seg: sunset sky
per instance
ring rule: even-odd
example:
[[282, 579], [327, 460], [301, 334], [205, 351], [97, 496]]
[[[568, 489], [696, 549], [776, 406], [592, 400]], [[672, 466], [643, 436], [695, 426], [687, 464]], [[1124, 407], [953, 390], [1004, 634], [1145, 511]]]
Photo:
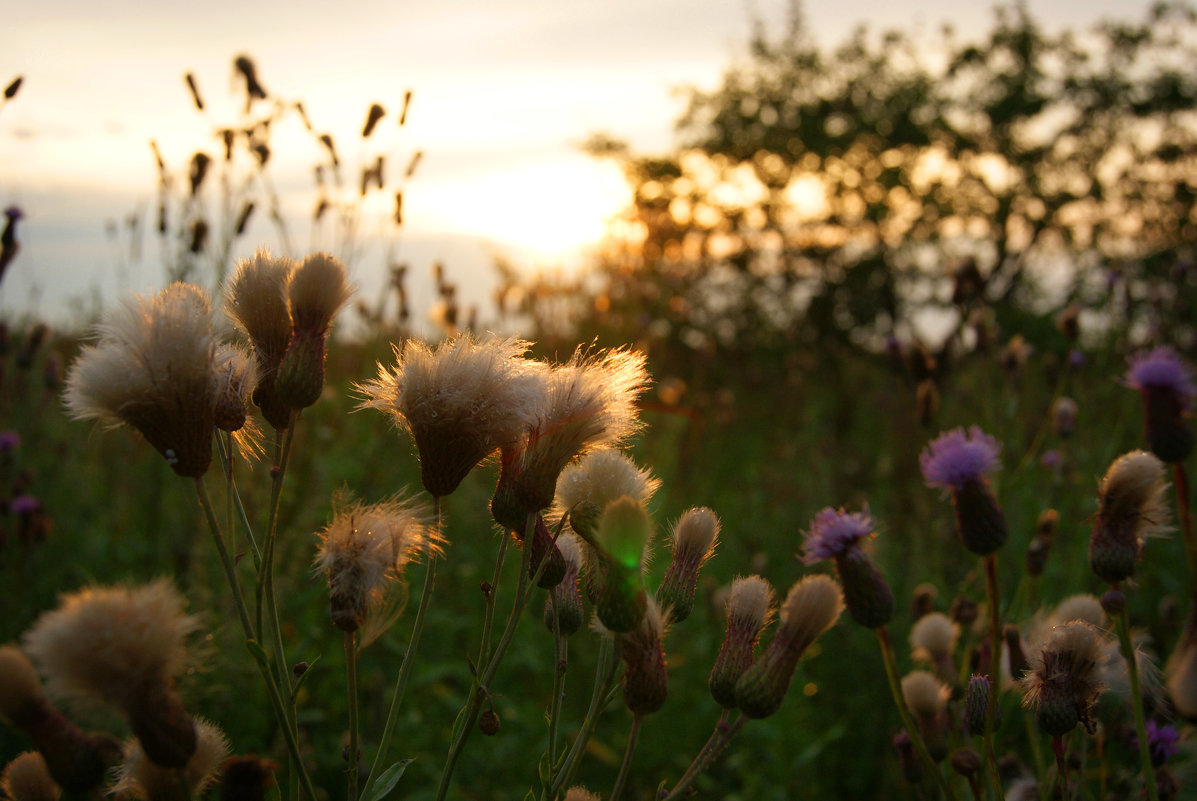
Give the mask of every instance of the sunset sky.
[[[347, 169], [346, 181], [356, 183], [358, 166], [385, 151], [392, 185], [412, 151], [425, 155], [406, 190], [403, 238], [389, 241], [396, 260], [409, 262], [423, 285], [432, 261], [443, 260], [467, 302], [486, 304], [492, 284], [492, 253], [509, 253], [527, 269], [578, 264], [628, 195], [615, 166], [582, 156], [575, 146], [596, 130], [609, 132], [642, 152], [662, 151], [672, 143], [672, 124], [684, 107], [675, 86], [715, 87], [723, 71], [743, 52], [753, 13], [774, 24], [785, 18], [785, 0], [606, 0], [602, 3], [549, 0], [445, 0], [435, 3], [357, 2], [339, 8], [310, 2], [95, 2], [7, 3], [0, 35], [0, 83], [25, 76], [19, 96], [0, 108], [0, 204], [22, 207], [21, 251], [0, 287], [0, 315], [28, 313], [66, 320], [74, 300], [97, 296], [109, 304], [123, 289], [153, 290], [164, 282], [156, 243], [148, 238], [141, 263], [131, 264], [105, 232], [106, 223], [149, 210], [155, 199], [156, 173], [148, 142], [156, 139], [170, 168], [185, 181], [187, 160], [198, 148], [219, 155], [212, 131], [239, 118], [232, 61], [239, 52], [251, 55], [270, 95], [303, 102], [316, 130], [332, 133]], [[860, 22], [930, 34], [948, 20], [963, 39], [984, 33], [993, 18], [990, 4], [942, 0], [882, 5], [873, 0], [843, 0], [804, 6], [811, 29], [822, 44], [836, 44]], [[296, 248], [307, 248], [314, 191], [311, 167], [322, 154], [293, 118], [274, 132], [271, 175], [296, 226]], [[1029, 0], [1031, 13], [1050, 31], [1087, 25], [1101, 17], [1142, 18], [1150, 0]], [[382, 223], [364, 224], [362, 263], [349, 265], [366, 296], [383, 282], [386, 246], [372, 239]], [[262, 215], [239, 242], [238, 256], [260, 244], [278, 245]], [[370, 102], [383, 103], [389, 114], [365, 144], [359, 134]], [[182, 81], [193, 71], [209, 109], [204, 117], [195, 110]], [[406, 127], [398, 128], [395, 115], [405, 89], [415, 92]], [[366, 208], [385, 219], [391, 210], [381, 196]]]

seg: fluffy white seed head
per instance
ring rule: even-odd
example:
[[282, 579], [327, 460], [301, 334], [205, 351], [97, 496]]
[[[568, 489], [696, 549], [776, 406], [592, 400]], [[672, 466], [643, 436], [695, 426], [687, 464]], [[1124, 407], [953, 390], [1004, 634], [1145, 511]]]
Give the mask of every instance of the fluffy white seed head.
[[61, 795], [61, 788], [55, 783], [41, 754], [36, 751], [28, 751], [19, 755], [6, 765], [0, 778], [0, 789], [13, 801], [57, 801]]
[[147, 686], [168, 684], [183, 668], [185, 657], [183, 646], [185, 638], [199, 627], [197, 618], [184, 613], [184, 600], [165, 579], [138, 587], [90, 587], [62, 597], [58, 608], [42, 614], [24, 636], [24, 648], [46, 678], [46, 688], [51, 694], [69, 697], [86, 696], [127, 708], [141, 699]]
[[779, 618], [780, 638], [783, 631], [801, 650], [810, 645], [836, 622], [844, 609], [843, 593], [839, 585], [830, 577], [820, 574], [803, 577], [791, 587], [781, 608]]
[[930, 718], [937, 715], [944, 709], [952, 691], [930, 672], [919, 670], [915, 670], [903, 677], [901, 681], [901, 689], [904, 698], [912, 713], [918, 718]]
[[[179, 790], [179, 769], [161, 767], [149, 759], [136, 739], [130, 739], [125, 747], [124, 760], [117, 770], [117, 780], [110, 793], [118, 797], [152, 801], [165, 798], [173, 798]], [[183, 777], [193, 798], [198, 797], [216, 779], [221, 763], [229, 753], [229, 743], [223, 732], [215, 724], [201, 718], [195, 718], [196, 749], [183, 769]]]
[[910, 638], [914, 658], [924, 661], [934, 662], [950, 655], [954, 651], [959, 634], [959, 626], [946, 615], [940, 612], [932, 612], [919, 619], [911, 629]]

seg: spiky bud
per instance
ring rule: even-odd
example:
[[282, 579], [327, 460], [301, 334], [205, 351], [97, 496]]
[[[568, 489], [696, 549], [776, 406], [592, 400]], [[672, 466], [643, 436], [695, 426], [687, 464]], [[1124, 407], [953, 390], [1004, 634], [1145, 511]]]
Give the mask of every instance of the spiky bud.
[[626, 706], [636, 715], [646, 715], [657, 711], [663, 706], [668, 694], [668, 680], [663, 643], [668, 610], [662, 610], [654, 600], [649, 600], [644, 614], [638, 626], [620, 640], [620, 658], [625, 664], [623, 695]]
[[980, 736], [984, 734], [985, 730], [989, 698], [991, 686], [988, 676], [980, 674], [975, 674], [970, 677], [966, 691], [964, 721], [966, 730], [973, 736]]
[[789, 687], [795, 667], [802, 654], [819, 636], [836, 622], [844, 607], [843, 595], [838, 585], [827, 576], [815, 575], [802, 579], [792, 586], [781, 609], [779, 625], [772, 641], [758, 660], [742, 674], [735, 686], [735, 703], [747, 717], [755, 719], [769, 716], [779, 708]]
[[1094, 520], [1089, 552], [1091, 569], [1101, 578], [1113, 584], [1133, 576], [1146, 537], [1165, 529], [1168, 517], [1163, 498], [1166, 487], [1164, 464], [1156, 457], [1143, 451], [1133, 451], [1118, 458], [1111, 465], [1099, 486], [1099, 508]]
[[826, 507], [817, 514], [804, 537], [804, 562], [810, 565], [828, 557], [834, 560], [842, 583], [844, 600], [853, 619], [869, 628], [875, 628], [889, 622], [895, 611], [895, 599], [891, 589], [860, 545], [861, 541], [870, 536], [876, 525], [868, 512], [851, 513]]
[[686, 619], [693, 609], [695, 590], [700, 569], [713, 552], [719, 534], [720, 522], [716, 514], [707, 507], [688, 509], [675, 524], [672, 534], [673, 549], [671, 562], [656, 595], [661, 605], [670, 611], [670, 622], [679, 622]]
[[62, 789], [54, 780], [42, 755], [37, 751], [23, 752], [6, 765], [0, 778], [0, 788], [11, 801], [58, 801], [62, 793]]
[[913, 741], [907, 731], [901, 731], [893, 737], [893, 746], [898, 755], [903, 777], [909, 784], [917, 784], [921, 782], [924, 776], [924, 766], [913, 745]]
[[1101, 637], [1091, 625], [1082, 621], [1075, 621], [1055, 627], [1047, 643], [1030, 660], [1031, 670], [1021, 682], [1025, 691], [1023, 705], [1034, 709], [1040, 728], [1050, 736], [1061, 736], [1069, 732], [1080, 722], [1091, 734], [1095, 728], [1092, 712], [1104, 688], [1098, 668], [1102, 657]]
[[626, 496], [609, 504], [603, 511], [597, 531], [597, 543], [602, 552], [607, 570], [596, 606], [596, 611], [601, 623], [612, 632], [622, 633], [632, 631], [640, 622], [645, 612], [647, 600], [641, 576], [644, 554], [651, 536], [651, 524], [646, 511], [638, 501]]
[[761, 630], [773, 616], [773, 590], [764, 578], [754, 575], [735, 579], [731, 586], [726, 604], [727, 618], [726, 632], [708, 681], [708, 686], [716, 702], [726, 709], [736, 708], [735, 687], [739, 678], [753, 662], [755, 647]]
[[545, 603], [544, 622], [550, 632], [556, 630], [566, 636], [572, 635], [581, 627], [585, 616], [579, 586], [579, 574], [582, 556], [581, 551], [582, 545], [576, 535], [567, 532], [559, 537], [557, 544], [566, 566], [565, 574], [561, 582], [551, 589]]
[[334, 316], [348, 299], [352, 291], [348, 285], [345, 267], [327, 252], [309, 255], [295, 271], [288, 286], [288, 294], [292, 326], [291, 337], [276, 370], [275, 388], [281, 400], [293, 409], [307, 408], [319, 399], [324, 383], [325, 339]]

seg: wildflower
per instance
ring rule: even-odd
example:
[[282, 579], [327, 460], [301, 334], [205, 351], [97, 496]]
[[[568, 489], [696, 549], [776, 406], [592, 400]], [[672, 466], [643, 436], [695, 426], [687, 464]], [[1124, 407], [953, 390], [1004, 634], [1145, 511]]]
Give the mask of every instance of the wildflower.
[[898, 755], [904, 779], [911, 784], [917, 784], [922, 781], [924, 774], [924, 766], [914, 747], [913, 742], [908, 732], [903, 730], [894, 735], [892, 742], [894, 748]]
[[249, 337], [258, 368], [258, 380], [253, 391], [253, 400], [273, 427], [280, 430], [289, 427], [292, 411], [279, 397], [275, 385], [275, 375], [292, 337], [292, 324], [288, 298], [289, 288], [296, 266], [291, 259], [274, 257], [264, 248], [258, 250], [252, 259], [240, 261], [226, 292], [226, 308], [230, 316]]
[[1124, 380], [1127, 386], [1140, 392], [1145, 405], [1145, 428], [1150, 450], [1163, 461], [1171, 463], [1183, 461], [1193, 449], [1194, 435], [1184, 419], [1193, 404], [1197, 391], [1190, 368], [1170, 347], [1159, 347], [1132, 358]]
[[26, 650], [46, 675], [49, 691], [67, 696], [88, 696], [111, 703], [124, 713], [148, 758], [162, 767], [185, 766], [196, 748], [196, 729], [176, 693], [172, 678], [183, 668], [183, 639], [197, 627], [196, 619], [183, 613], [183, 600], [166, 580], [138, 587], [92, 587], [62, 598], [59, 608], [41, 615], [24, 637]]
[[1028, 547], [1026, 558], [1027, 571], [1033, 578], [1042, 575], [1046, 565], [1046, 561], [1052, 546], [1058, 526], [1058, 513], [1053, 509], [1048, 509], [1041, 513], [1037, 521], [1034, 535]]
[[1179, 752], [1178, 744], [1181, 738], [1180, 733], [1172, 724], [1159, 725], [1155, 720], [1146, 720], [1145, 731], [1147, 737], [1151, 759], [1153, 766], [1159, 767], [1165, 764], [1167, 760]]
[[929, 444], [920, 456], [920, 468], [927, 485], [951, 490], [956, 515], [958, 531], [966, 547], [981, 556], [996, 552], [1006, 540], [1007, 532], [1005, 519], [988, 485], [985, 475], [998, 468], [999, 446], [995, 439], [984, 433], [979, 427], [972, 426], [967, 433], [961, 428], [945, 432]]
[[702, 566], [713, 552], [719, 534], [720, 522], [716, 514], [707, 507], [687, 509], [676, 523], [672, 533], [673, 549], [671, 562], [656, 595], [661, 604], [670, 610], [670, 622], [679, 622], [687, 618], [692, 610], [698, 574]]
[[1102, 657], [1101, 637], [1093, 626], [1082, 621], [1074, 621], [1055, 627], [1047, 643], [1030, 657], [1030, 671], [1021, 681], [1024, 691], [1023, 706], [1034, 709], [1040, 728], [1055, 738], [1068, 733], [1080, 722], [1090, 734], [1097, 726], [1091, 715], [1104, 688], [1098, 670]]
[[85, 793], [98, 787], [117, 750], [116, 744], [104, 736], [88, 734], [54, 708], [44, 694], [41, 683], [27, 655], [15, 646], [0, 646], [0, 716], [27, 734], [44, 759], [44, 765], [57, 784], [73, 792]]
[[187, 763], [178, 770], [165, 768], [156, 764], [148, 758], [140, 744], [135, 740], [127, 744], [125, 760], [117, 772], [117, 780], [111, 792], [119, 797], [155, 801], [178, 798], [180, 790], [180, 772], [192, 798], [198, 798], [215, 779], [220, 765], [229, 752], [229, 744], [222, 731], [209, 721], [197, 718], [195, 722], [197, 746]]
[[842, 583], [845, 602], [852, 618], [865, 627], [874, 628], [884, 625], [892, 619], [895, 607], [895, 599], [891, 590], [869, 557], [860, 546], [860, 541], [871, 535], [876, 525], [867, 512], [851, 513], [826, 507], [817, 514], [805, 536], [803, 561], [809, 565], [828, 558], [834, 559]]
[[911, 620], [916, 622], [934, 611], [935, 603], [939, 592], [937, 587], [929, 582], [921, 582], [912, 590]]
[[1071, 398], [1062, 395], [1054, 401], [1051, 410], [1051, 417], [1053, 429], [1057, 435], [1064, 439], [1068, 438], [1075, 432], [1077, 416], [1079, 411], [1077, 403]]
[[62, 793], [62, 788], [53, 780], [43, 756], [38, 751], [28, 751], [19, 755], [6, 765], [0, 778], [0, 788], [6, 796], [14, 801], [58, 801]]
[[640, 623], [620, 640], [620, 657], [625, 663], [623, 695], [626, 706], [637, 716], [654, 713], [662, 707], [668, 694], [668, 680], [663, 642], [669, 617], [668, 610], [661, 609], [655, 600], [649, 599]]
[[358, 387], [365, 398], [360, 407], [377, 409], [390, 415], [396, 425], [411, 434], [419, 452], [423, 485], [434, 498], [451, 494], [470, 471], [487, 456], [501, 448], [513, 448], [534, 418], [543, 389], [542, 376], [520, 357], [529, 344], [521, 340], [492, 338], [479, 343], [465, 335], [444, 342], [434, 350], [419, 341], [408, 340], [401, 351], [396, 349], [397, 365], [390, 370], [379, 366], [379, 378]]
[[98, 343], [84, 347], [67, 377], [65, 402], [74, 419], [96, 419], [111, 425], [128, 424], [140, 432], [181, 477], [201, 477], [211, 463], [211, 439], [215, 423], [216, 398], [212, 378], [216, 341], [211, 325], [212, 312], [207, 294], [191, 284], [173, 283], [154, 298], [135, 296], [100, 326]]
[[912, 628], [909, 637], [912, 648], [912, 657], [917, 661], [921, 661], [931, 665], [941, 679], [950, 684], [955, 681], [955, 668], [952, 662], [952, 656], [959, 634], [959, 627], [945, 614], [938, 612], [932, 612], [919, 619]]
[[274, 781], [273, 775], [279, 765], [268, 759], [254, 755], [244, 755], [228, 758], [220, 768], [220, 796], [223, 801], [265, 801], [267, 793]]
[[916, 670], [903, 677], [901, 681], [901, 691], [904, 699], [916, 721], [920, 732], [934, 761], [939, 762], [947, 756], [946, 732], [947, 728], [946, 705], [952, 691], [932, 674], [921, 670]]
[[605, 566], [605, 573], [596, 607], [596, 613], [601, 623], [612, 632], [626, 633], [638, 626], [647, 608], [647, 600], [641, 573], [651, 534], [651, 522], [644, 508], [638, 501], [626, 496], [609, 503], [601, 515], [596, 532], [596, 542]]
[[544, 614], [545, 623], [550, 631], [556, 630], [567, 636], [576, 632], [582, 625], [584, 614], [579, 587], [579, 575], [581, 566], [583, 545], [576, 535], [567, 532], [558, 538], [557, 544], [566, 566], [564, 578], [554, 587], [550, 589], [550, 596], [546, 598]]
[[601, 801], [600, 796], [587, 790], [584, 786], [576, 786], [568, 789], [565, 794], [564, 801]]
[[708, 680], [708, 686], [714, 699], [725, 709], [736, 708], [735, 687], [737, 681], [753, 662], [755, 649], [760, 631], [773, 617], [773, 590], [764, 578], [754, 575], [735, 579], [731, 586], [726, 605], [727, 622], [725, 635]]
[[593, 545], [598, 519], [607, 504], [623, 496], [631, 497], [643, 506], [647, 504], [660, 485], [660, 481], [638, 466], [622, 452], [612, 449], [603, 449], [590, 452], [565, 467], [558, 478], [554, 504], [550, 513], [555, 519], [567, 515], [572, 529], [579, 535], [587, 596], [591, 602], [597, 601], [603, 574], [602, 560]]
[[16, 450], [20, 444], [20, 436], [18, 432], [13, 430], [0, 431], [0, 454], [8, 454]]
[[1167, 522], [1167, 511], [1163, 498], [1166, 487], [1164, 465], [1155, 455], [1142, 451], [1135, 451], [1122, 455], [1112, 463], [1099, 485], [1099, 499], [1098, 512], [1094, 519], [1089, 554], [1091, 568], [1100, 578], [1114, 584], [1133, 576], [1146, 537], [1163, 531]]
[[735, 702], [748, 718], [764, 718], [776, 712], [785, 696], [798, 661], [807, 648], [837, 621], [844, 607], [844, 599], [839, 587], [829, 576], [811, 575], [800, 580], [792, 586], [781, 608], [779, 625], [772, 641], [758, 660], [741, 675], [735, 686]]
[[992, 690], [991, 684], [988, 676], [981, 674], [973, 674], [969, 680], [965, 694], [965, 708], [964, 717], [965, 727], [968, 733], [974, 736], [984, 735], [988, 708], [989, 696]]
[[216, 398], [215, 415], [215, 426], [221, 430], [229, 432], [237, 432], [245, 426], [247, 419], [247, 403], [257, 380], [257, 364], [248, 352], [239, 347], [225, 344], [218, 347], [215, 353], [211, 379], [213, 383], [212, 391]]
[[[953, 751], [949, 759], [949, 763], [954, 771], [968, 780], [973, 787], [978, 787], [977, 779], [983, 763], [979, 754], [973, 748], [963, 747]], [[984, 795], [983, 791], [974, 790], [974, 797], [980, 797]]]
[[[439, 535], [429, 524], [427, 507], [394, 499], [377, 504], [367, 505], [358, 503], [337, 512], [333, 520], [320, 535], [320, 544], [315, 561], [317, 569], [326, 575], [330, 590], [330, 602], [333, 624], [347, 633], [361, 628], [369, 613], [381, 611], [388, 584], [400, 580], [406, 564], [422, 551], [434, 555], [439, 553]], [[369, 637], [363, 636], [363, 644], [381, 633], [395, 617], [375, 614]]]
[[497, 522], [520, 534], [527, 515], [539, 512], [552, 504], [559, 477], [566, 465], [587, 452], [620, 444], [640, 428], [635, 401], [648, 384], [644, 354], [621, 350], [586, 356], [579, 349], [568, 363], [550, 369], [544, 376], [544, 390], [533, 418], [523, 437], [503, 448], [501, 476], [491, 506]]
[[328, 253], [316, 253], [307, 257], [294, 272], [288, 286], [288, 294], [292, 327], [290, 340], [277, 368], [275, 387], [280, 399], [294, 410], [306, 408], [318, 401], [324, 385], [325, 341], [333, 318], [353, 292], [347, 282], [345, 267]]

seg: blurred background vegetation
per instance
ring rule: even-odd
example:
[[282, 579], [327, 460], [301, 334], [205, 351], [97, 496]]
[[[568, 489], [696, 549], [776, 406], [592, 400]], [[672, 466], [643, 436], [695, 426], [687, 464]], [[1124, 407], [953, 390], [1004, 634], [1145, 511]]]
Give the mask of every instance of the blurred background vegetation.
[[[1100, 588], [1084, 557], [1097, 479], [1116, 455], [1143, 444], [1138, 397], [1118, 382], [1132, 350], [1164, 342], [1197, 356], [1195, 235], [1197, 228], [1197, 16], [1185, 5], [1160, 4], [1147, 17], [1047, 37], [1023, 5], [1002, 6], [986, 39], [960, 43], [946, 30], [932, 45], [897, 32], [861, 31], [832, 50], [811, 39], [796, 8], [787, 30], [761, 30], [716, 91], [691, 93], [672, 153], [636, 154], [608, 134], [596, 134], [587, 148], [624, 166], [635, 199], [588, 271], [569, 278], [532, 278], [504, 263], [494, 309], [458, 310], [449, 265], [436, 268], [436, 331], [423, 330], [408, 303], [403, 265], [380, 297], [360, 299], [348, 336], [330, 347], [327, 396], [301, 419], [284, 499], [280, 590], [290, 656], [312, 663], [300, 719], [322, 787], [336, 787], [345, 722], [339, 635], [328, 622], [326, 590], [309, 566], [334, 493], [345, 486], [369, 502], [419, 484], [413, 447], [374, 416], [354, 415], [352, 390], [402, 337], [488, 329], [519, 330], [542, 356], [566, 357], [578, 343], [632, 344], [647, 351], [655, 381], [633, 456], [664, 481], [653, 505], [660, 532], [690, 505], [711, 506], [723, 518], [722, 544], [702, 580], [696, 613], [667, 637], [671, 686], [665, 712], [646, 721], [630, 784], [637, 799], [681, 773], [719, 716], [704, 684], [723, 632], [722, 590], [734, 576], [759, 571], [782, 593], [805, 570], [794, 557], [813, 514], [825, 505], [868, 506], [882, 524], [873, 550], [899, 598], [930, 581], [945, 612], [957, 596], [983, 601], [983, 578], [955, 539], [950, 507], [918, 477], [917, 454], [939, 430], [978, 423], [1004, 445], [996, 489], [1011, 526], [1000, 567], [1009, 619], [1023, 622], [1035, 611], [1024, 559], [1040, 512], [1057, 508], [1062, 526], [1037, 595], [1044, 604]], [[0, 579], [7, 590], [0, 641], [14, 640], [59, 593], [86, 583], [174, 576], [208, 630], [183, 687], [193, 711], [221, 723], [237, 751], [283, 752], [244, 651], [191, 490], [129, 433], [106, 435], [65, 419], [56, 392], [82, 335], [15, 322], [4, 330], [0, 427], [20, 437], [0, 454]], [[779, 714], [749, 726], [697, 787], [706, 798], [918, 798], [902, 779], [889, 743], [899, 726], [871, 635], [845, 620], [805, 660]], [[498, 535], [486, 512], [494, 466], [472, 475], [448, 503], [446, 567], [394, 751], [416, 759], [400, 785], [404, 798], [429, 797], [468, 678], [466, 666]], [[191, 160], [187, 184], [163, 171], [160, 236], [171, 245], [166, 274], [218, 286], [242, 216], [270, 209], [268, 120], [228, 127], [228, 160]], [[502, 726], [495, 738], [473, 738], [458, 776], [458, 798], [512, 798], [535, 784], [554, 651], [535, 602], [493, 690]], [[1161, 660], [1175, 644], [1188, 588], [1180, 540], [1151, 542], [1129, 608]], [[358, 202], [370, 192], [395, 193], [394, 226], [402, 226], [402, 183], [384, 180], [381, 160], [364, 162], [360, 187], [343, 180], [332, 140], [318, 178], [343, 189], [312, 215], [336, 214], [319, 242], [348, 260], [363, 253]], [[363, 732], [376, 738], [409, 622], [403, 620], [362, 656]], [[616, 769], [630, 718], [616, 701], [602, 721], [579, 781], [605, 793]], [[572, 648], [567, 721], [581, 719], [597, 645], [582, 632]], [[248, 508], [265, 511], [269, 465], [258, 464], [238, 477]], [[1051, 405], [1062, 395], [1080, 405], [1075, 437], [1051, 428]], [[221, 202], [210, 209], [194, 198], [209, 168], [225, 183]], [[1027, 759], [1021, 726], [1006, 725], [1000, 746]], [[2, 730], [0, 755], [24, 747], [12, 732]], [[910, 614], [901, 611], [893, 634], [902, 644]], [[1017, 698], [1005, 695], [1006, 720], [1017, 720]], [[247, 115], [255, 98], [246, 72]], [[405, 151], [408, 177], [419, 158]]]

